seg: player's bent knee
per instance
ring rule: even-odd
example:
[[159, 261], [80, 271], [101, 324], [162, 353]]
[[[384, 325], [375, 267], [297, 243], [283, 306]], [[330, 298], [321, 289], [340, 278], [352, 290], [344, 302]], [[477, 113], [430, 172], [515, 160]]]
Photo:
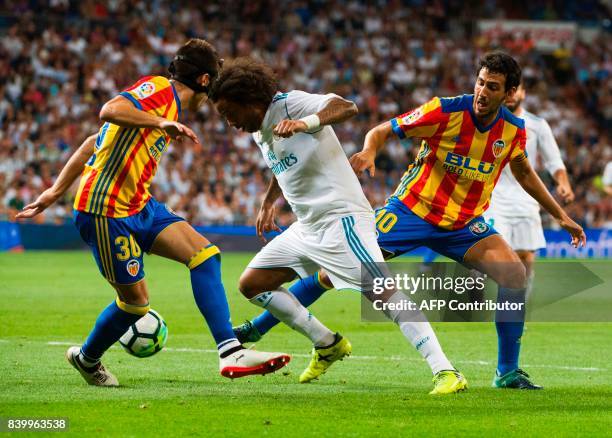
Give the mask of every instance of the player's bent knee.
[[239, 289], [243, 296], [249, 299], [252, 298], [262, 291], [253, 275], [248, 270], [244, 271], [239, 280]]
[[289, 268], [271, 269], [247, 268], [242, 274], [239, 280], [239, 289], [244, 296], [249, 299], [254, 297], [261, 293], [277, 289], [285, 283], [295, 278], [295, 272]]
[[274, 275], [274, 272], [265, 270], [247, 268], [242, 274], [239, 280], [239, 290], [246, 298], [250, 299], [261, 293], [276, 289], [282, 285], [285, 281], [277, 281]]
[[333, 288], [334, 287], [329, 276], [326, 271], [322, 270], [319, 270], [317, 274], [317, 278], [320, 285], [329, 290]]
[[144, 278], [139, 281], [131, 284], [121, 284], [111, 283], [117, 292], [118, 298], [121, 302], [131, 305], [139, 306], [148, 305], [149, 301], [148, 290]]
[[122, 300], [117, 296], [116, 301], [117, 306], [122, 310], [128, 313], [138, 315], [144, 316], [150, 310], [150, 306], [148, 302], [145, 304], [133, 304], [127, 303]]

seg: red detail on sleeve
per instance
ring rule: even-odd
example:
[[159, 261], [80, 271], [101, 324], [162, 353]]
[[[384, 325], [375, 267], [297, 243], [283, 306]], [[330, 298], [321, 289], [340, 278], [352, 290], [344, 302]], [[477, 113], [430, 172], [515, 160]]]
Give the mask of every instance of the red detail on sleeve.
[[152, 79], [155, 76], [146, 76], [139, 79], [139, 80], [130, 86], [123, 90], [124, 91], [131, 91], [135, 89], [143, 83]]
[[[428, 126], [443, 122], [447, 124], [450, 118], [450, 113], [443, 113], [441, 106], [425, 114], [419, 114], [422, 110], [422, 106], [399, 116], [395, 119], [402, 120], [402, 123], [398, 123], [403, 132], [416, 128], [424, 126]], [[402, 119], [409, 119], [412, 117], [415, 119], [407, 123]]]
[[527, 138], [526, 130], [525, 128], [521, 128], [517, 130], [517, 133], [515, 137], [517, 142], [519, 143], [518, 146], [521, 150], [525, 151], [526, 149], [526, 136]]
[[165, 106], [169, 106], [173, 103], [174, 99], [174, 94], [171, 86], [169, 86], [156, 92], [150, 96], [144, 99], [140, 100], [143, 110], [147, 111]]

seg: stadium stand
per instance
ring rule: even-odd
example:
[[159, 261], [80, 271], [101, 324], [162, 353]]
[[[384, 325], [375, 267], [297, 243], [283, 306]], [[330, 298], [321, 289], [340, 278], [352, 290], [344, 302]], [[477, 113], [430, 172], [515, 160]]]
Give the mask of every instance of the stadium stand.
[[[360, 150], [365, 132], [375, 124], [410, 109], [435, 95], [450, 96], [471, 92], [477, 58], [488, 49], [503, 48], [520, 59], [528, 92], [526, 108], [549, 121], [563, 153], [577, 198], [568, 212], [585, 227], [612, 228], [612, 199], [603, 192], [602, 175], [612, 156], [610, 141], [612, 110], [612, 42], [609, 11], [599, 2], [591, 0], [573, 1], [473, 2], [447, 1], [282, 1], [182, 2], [180, 7], [169, 1], [51, 1], [5, 1], [0, 8], [0, 220], [8, 219], [50, 185], [73, 150], [99, 127], [98, 111], [103, 103], [143, 75], [164, 73], [173, 53], [189, 36], [208, 38], [225, 58], [247, 55], [258, 57], [274, 66], [285, 90], [296, 88], [311, 92], [335, 92], [358, 103], [360, 112], [356, 118], [335, 128], [348, 155]], [[175, 145], [166, 151], [153, 186], [153, 195], [196, 224], [253, 224], [269, 174], [249, 135], [228, 128], [209, 106], [197, 114], [187, 114], [185, 122], [197, 132], [203, 146]], [[527, 32], [488, 34], [478, 30], [479, 17], [570, 22], [579, 24], [575, 45], [565, 41], [552, 51], [540, 51], [537, 39]], [[413, 156], [413, 143], [392, 142], [378, 160], [379, 174], [363, 187], [374, 207], [383, 204]], [[40, 221], [61, 224], [72, 217], [72, 194], [47, 211]], [[286, 205], [282, 205], [281, 224], [292, 222], [292, 214]], [[552, 180], [542, 172], [543, 179], [552, 187]]]

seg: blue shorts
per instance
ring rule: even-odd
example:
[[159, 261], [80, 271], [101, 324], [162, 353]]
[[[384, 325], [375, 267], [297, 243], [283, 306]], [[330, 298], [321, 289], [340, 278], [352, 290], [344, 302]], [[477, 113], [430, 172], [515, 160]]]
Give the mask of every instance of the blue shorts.
[[151, 198], [140, 212], [131, 216], [120, 218], [110, 218], [79, 211], [74, 211], [74, 222], [83, 240], [91, 247], [94, 257], [102, 275], [111, 283], [120, 284], [131, 284], [139, 281], [144, 277], [143, 252], [149, 252], [157, 235], [170, 224], [185, 220], [175, 214], [162, 204]]
[[474, 219], [462, 229], [456, 230], [448, 230], [438, 227], [427, 222], [415, 214], [397, 198], [391, 197], [385, 206], [376, 210], [378, 241], [380, 247], [387, 258], [394, 257], [410, 251], [421, 246], [425, 246], [458, 262], [463, 262], [466, 252], [479, 241], [490, 236], [498, 233], [493, 227], [486, 223], [481, 216]]

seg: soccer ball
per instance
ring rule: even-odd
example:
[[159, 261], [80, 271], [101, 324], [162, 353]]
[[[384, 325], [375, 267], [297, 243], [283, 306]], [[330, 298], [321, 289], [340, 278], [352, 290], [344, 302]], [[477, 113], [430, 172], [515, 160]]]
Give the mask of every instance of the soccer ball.
[[168, 335], [168, 328], [160, 314], [153, 310], [149, 310], [148, 313], [138, 320], [135, 324], [131, 325], [124, 335], [118, 340], [122, 347], [130, 354], [140, 358], [149, 357], [157, 353], [165, 346]]

